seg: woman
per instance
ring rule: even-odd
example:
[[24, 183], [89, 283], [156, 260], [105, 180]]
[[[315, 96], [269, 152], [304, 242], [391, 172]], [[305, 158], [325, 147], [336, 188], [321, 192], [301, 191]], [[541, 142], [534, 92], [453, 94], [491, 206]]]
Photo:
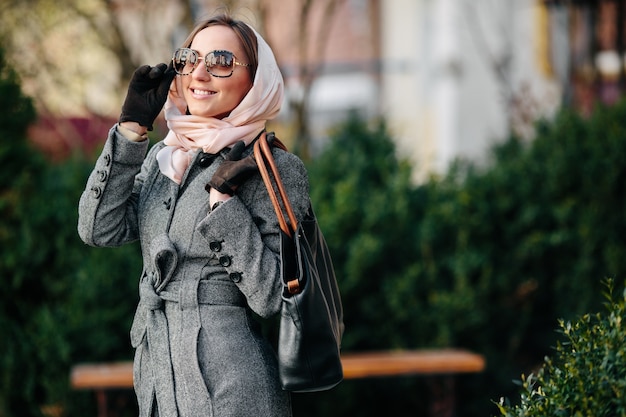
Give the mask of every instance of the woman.
[[[277, 362], [271, 346], [261, 335], [253, 314], [268, 318], [280, 310], [282, 286], [279, 273], [279, 225], [252, 155], [252, 143], [264, 130], [266, 121], [277, 115], [283, 98], [283, 81], [273, 55], [265, 41], [247, 25], [222, 14], [199, 24], [169, 64], [139, 67], [132, 78], [118, 124], [112, 128], [79, 203], [79, 233], [84, 242], [93, 246], [117, 246], [140, 239], [144, 266], [140, 281], [140, 299], [131, 330], [131, 342], [135, 350], [134, 381], [141, 416], [216, 416], [291, 416], [290, 395], [281, 389], [277, 374]], [[274, 148], [273, 152], [298, 219], [302, 219], [308, 207], [308, 178], [302, 162], [292, 154]], [[146, 133], [163, 106], [169, 130], [167, 136], [148, 151]]]

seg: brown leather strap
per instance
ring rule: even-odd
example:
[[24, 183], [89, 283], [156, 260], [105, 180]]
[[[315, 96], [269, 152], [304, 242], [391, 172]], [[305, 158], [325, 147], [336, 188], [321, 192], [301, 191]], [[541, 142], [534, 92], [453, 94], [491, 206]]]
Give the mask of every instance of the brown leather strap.
[[[276, 165], [265, 132], [255, 143], [254, 148], [254, 155], [262, 177], [267, 189], [276, 213], [281, 230], [291, 237], [297, 228], [297, 221]], [[273, 142], [273, 145], [285, 150], [287, 148], [276, 138]], [[268, 165], [279, 193], [277, 196], [268, 171]], [[280, 202], [281, 201], [289, 220], [289, 225], [282, 210]]]
[[[268, 191], [269, 196], [271, 200], [281, 229], [287, 236], [292, 237], [297, 229], [297, 221], [277, 168], [265, 133], [254, 143], [254, 155], [262, 177]], [[291, 279], [285, 278], [287, 287], [289, 293], [294, 294], [300, 292], [300, 284], [297, 278]], [[276, 137], [271, 144], [287, 151], [287, 148]], [[279, 192], [278, 196], [275, 190], [270, 177], [267, 166], [269, 167]], [[287, 222], [279, 201], [279, 196], [289, 219], [289, 225]]]

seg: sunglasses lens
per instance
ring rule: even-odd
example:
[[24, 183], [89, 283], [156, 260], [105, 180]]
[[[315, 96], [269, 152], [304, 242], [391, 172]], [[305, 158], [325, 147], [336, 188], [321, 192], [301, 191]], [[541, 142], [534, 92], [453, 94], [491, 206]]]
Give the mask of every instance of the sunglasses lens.
[[172, 59], [174, 68], [176, 72], [181, 75], [187, 75], [192, 73], [194, 69], [197, 64], [198, 60], [197, 54], [193, 50], [186, 48], [181, 48], [176, 50]]
[[216, 76], [221, 77], [226, 77], [232, 74], [234, 65], [234, 57], [232, 53], [227, 51], [213, 51], [208, 54], [205, 58], [207, 69], [210, 73]]

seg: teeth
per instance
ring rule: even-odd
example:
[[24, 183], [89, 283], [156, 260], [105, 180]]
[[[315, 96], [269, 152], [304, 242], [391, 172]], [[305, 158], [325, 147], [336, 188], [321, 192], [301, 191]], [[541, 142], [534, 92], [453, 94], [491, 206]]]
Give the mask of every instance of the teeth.
[[214, 94], [214, 93], [210, 91], [204, 90], [193, 89], [193, 93], [199, 95], [209, 95]]

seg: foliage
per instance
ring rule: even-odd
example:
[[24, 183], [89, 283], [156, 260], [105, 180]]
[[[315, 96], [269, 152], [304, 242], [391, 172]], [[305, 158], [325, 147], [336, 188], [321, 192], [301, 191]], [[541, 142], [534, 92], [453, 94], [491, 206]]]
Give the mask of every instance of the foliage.
[[[411, 270], [406, 267], [413, 261], [416, 250], [415, 219], [420, 217], [419, 193], [413, 193], [414, 186], [411, 181], [411, 168], [407, 160], [397, 158], [394, 144], [383, 120], [369, 126], [354, 114], [346, 122], [338, 127], [324, 152], [309, 165], [312, 202], [321, 227], [331, 249], [334, 265], [341, 289], [346, 329], [342, 345], [343, 351], [399, 348], [407, 346], [403, 339], [408, 335], [396, 322], [405, 312], [388, 301], [389, 288]], [[369, 381], [356, 381], [344, 382], [330, 392], [294, 395], [294, 414], [298, 416], [337, 416], [357, 414], [366, 416], [395, 415], [418, 414], [420, 410], [424, 412], [423, 389], [416, 389], [414, 381], [382, 378]], [[416, 394], [409, 396], [404, 395], [409, 391]]]
[[[555, 328], [559, 318], [569, 319], [597, 308], [601, 302], [601, 279], [608, 276], [623, 277], [626, 273], [626, 165], [622, 164], [626, 156], [626, 103], [596, 110], [588, 120], [565, 108], [554, 120], [538, 123], [536, 140], [527, 142], [513, 136], [493, 148], [491, 161], [481, 166], [458, 161], [443, 178], [412, 186], [383, 124], [369, 128], [357, 120], [350, 120], [338, 130], [329, 147], [310, 167], [313, 203], [332, 251], [345, 303], [346, 331], [344, 350], [439, 347], [450, 346], [466, 348], [484, 354], [489, 368], [482, 375], [459, 377], [458, 389], [459, 415], [487, 415], [491, 406], [488, 399], [511, 395], [516, 390], [511, 381], [522, 371], [535, 369], [556, 342]], [[351, 380], [324, 396], [335, 408], [321, 412], [307, 400], [303, 415], [343, 415], [336, 404], [340, 402], [348, 409], [359, 407], [363, 416], [387, 413], [404, 416], [407, 410], [423, 410], [428, 390], [420, 378], [400, 383], [421, 394], [408, 398], [396, 395], [390, 380], [375, 380], [358, 388]], [[313, 396], [313, 404], [321, 397]]]
[[131, 354], [126, 337], [136, 298], [135, 278], [139, 273], [139, 256], [135, 247], [109, 251], [88, 249], [79, 239], [76, 232], [78, 199], [91, 165], [85, 161], [68, 161], [61, 165], [50, 165], [39, 152], [31, 148], [25, 138], [26, 127], [35, 117], [30, 100], [22, 95], [15, 75], [0, 59], [0, 100], [3, 111], [0, 115], [0, 219], [0, 276], [4, 280], [0, 297], [0, 417], [26, 417], [40, 415], [40, 407], [51, 404], [66, 404], [70, 395], [68, 378], [70, 365], [79, 361], [129, 358]]
[[[32, 353], [33, 347], [22, 336], [27, 330], [22, 328], [12, 318], [23, 317], [32, 305], [20, 305], [16, 303], [16, 292], [25, 287], [24, 282], [27, 278], [20, 274], [11, 274], [20, 261], [20, 249], [28, 244], [27, 239], [21, 239], [19, 228], [10, 227], [21, 214], [22, 208], [19, 203], [20, 197], [34, 194], [36, 190], [36, 181], [42, 168], [42, 161], [36, 155], [29, 159], [29, 148], [23, 140], [27, 126], [35, 117], [34, 107], [31, 101], [21, 93], [19, 81], [15, 72], [6, 65], [3, 52], [0, 48], [0, 106], [3, 110], [0, 114], [0, 179], [0, 241], [3, 249], [0, 260], [0, 275], [3, 279], [3, 289], [0, 293], [0, 329], [2, 329], [0, 367], [3, 371], [0, 377], [1, 388], [0, 393], [0, 415], [4, 415], [11, 401], [11, 388], [19, 375], [12, 369], [12, 365], [21, 352]], [[37, 304], [39, 293], [33, 287], [33, 302]], [[18, 248], [18, 251], [6, 251], [10, 247]]]
[[544, 364], [537, 372], [520, 381], [521, 389], [521, 405], [512, 406], [502, 401], [497, 405], [502, 415], [507, 417], [580, 416], [609, 417], [626, 416], [626, 346], [623, 342], [626, 338], [626, 290], [620, 299], [615, 299], [612, 280], [608, 280], [606, 314], [585, 314], [573, 323], [569, 321], [560, 321], [560, 327], [566, 341], [559, 341], [553, 357], [546, 357]]
[[[408, 259], [412, 258], [416, 245], [411, 220], [417, 214], [412, 209], [410, 197], [412, 188], [409, 162], [396, 160], [394, 145], [382, 121], [370, 130], [359, 118], [353, 117], [338, 130], [334, 139], [322, 156], [309, 167], [311, 182], [311, 197], [326, 238], [331, 246], [337, 275], [341, 277], [341, 283], [344, 301], [349, 306], [363, 305], [367, 307], [358, 310], [346, 309], [346, 326], [350, 329], [344, 341], [344, 349], [361, 350], [393, 345], [396, 338], [394, 327], [386, 325], [388, 317], [385, 304], [381, 304], [381, 296], [390, 281], [403, 274]], [[376, 327], [381, 332], [374, 341], [371, 337], [371, 329], [358, 325], [365, 322]]]

